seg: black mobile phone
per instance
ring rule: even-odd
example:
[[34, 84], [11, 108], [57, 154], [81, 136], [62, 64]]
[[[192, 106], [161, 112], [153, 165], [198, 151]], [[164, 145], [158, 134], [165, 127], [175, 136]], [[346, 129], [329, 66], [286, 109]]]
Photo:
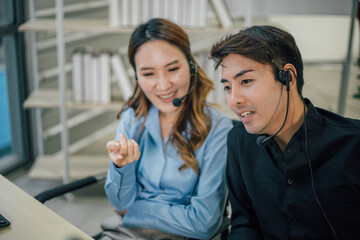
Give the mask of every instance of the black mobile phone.
[[4, 228], [10, 225], [10, 223], [4, 216], [0, 214], [0, 229]]

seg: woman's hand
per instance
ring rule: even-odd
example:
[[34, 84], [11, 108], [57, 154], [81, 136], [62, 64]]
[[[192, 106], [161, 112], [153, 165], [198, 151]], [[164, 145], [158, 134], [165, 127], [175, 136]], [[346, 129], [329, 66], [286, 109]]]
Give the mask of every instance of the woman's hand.
[[115, 140], [107, 142], [106, 148], [111, 159], [116, 166], [120, 168], [139, 159], [140, 155], [140, 152], [139, 147], [136, 141], [132, 139], [126, 139], [125, 134], [121, 133], [119, 141], [115, 141]]

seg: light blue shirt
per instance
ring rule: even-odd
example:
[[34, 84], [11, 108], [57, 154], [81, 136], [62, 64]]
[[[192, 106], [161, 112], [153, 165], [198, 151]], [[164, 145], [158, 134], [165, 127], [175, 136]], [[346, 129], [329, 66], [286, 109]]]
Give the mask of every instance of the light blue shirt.
[[136, 140], [139, 145], [141, 155], [139, 160], [122, 168], [118, 168], [110, 161], [108, 173], [105, 185], [105, 191], [112, 205], [118, 210], [128, 209], [123, 221], [125, 227], [151, 228], [176, 235], [201, 239], [207, 239], [213, 235], [221, 223], [222, 216], [226, 201], [227, 193], [225, 178], [225, 172], [227, 151], [226, 142], [228, 132], [232, 127], [232, 121], [222, 113], [212, 108], [208, 108], [211, 119], [211, 129], [206, 139], [200, 148], [194, 152], [199, 165], [199, 176], [190, 167], [179, 172], [178, 168], [184, 163], [177, 152], [175, 146], [171, 143], [165, 144], [168, 139], [162, 140], [159, 116], [159, 110], [152, 105], [149, 110], [144, 129], [139, 138], [135, 139], [140, 128], [143, 118], [137, 119], [131, 107], [122, 113], [116, 135], [117, 141], [122, 132], [127, 138]]

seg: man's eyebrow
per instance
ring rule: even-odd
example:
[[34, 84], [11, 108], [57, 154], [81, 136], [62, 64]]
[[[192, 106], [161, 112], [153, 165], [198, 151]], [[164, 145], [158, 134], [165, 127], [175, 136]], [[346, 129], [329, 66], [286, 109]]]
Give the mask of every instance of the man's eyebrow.
[[[253, 69], [249, 69], [247, 70], [243, 70], [236, 74], [233, 78], [234, 79], [235, 79], [249, 72], [255, 71]], [[221, 79], [220, 82], [222, 83], [229, 82], [229, 81], [225, 79]]]
[[254, 71], [253, 69], [249, 69], [247, 70], [243, 70], [236, 74], [233, 79], [235, 79], [245, 74], [246, 73]]
[[224, 83], [229, 81], [225, 79], [221, 79], [221, 81], [219, 82]]

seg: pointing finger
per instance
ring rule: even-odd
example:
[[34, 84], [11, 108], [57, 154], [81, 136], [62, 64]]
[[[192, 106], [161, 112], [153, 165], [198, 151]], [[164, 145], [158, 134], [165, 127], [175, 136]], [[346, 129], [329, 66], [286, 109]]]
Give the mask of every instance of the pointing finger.
[[120, 138], [120, 142], [121, 148], [119, 152], [121, 155], [125, 155], [128, 154], [128, 147], [127, 140], [124, 134], [122, 133], [121, 132]]

